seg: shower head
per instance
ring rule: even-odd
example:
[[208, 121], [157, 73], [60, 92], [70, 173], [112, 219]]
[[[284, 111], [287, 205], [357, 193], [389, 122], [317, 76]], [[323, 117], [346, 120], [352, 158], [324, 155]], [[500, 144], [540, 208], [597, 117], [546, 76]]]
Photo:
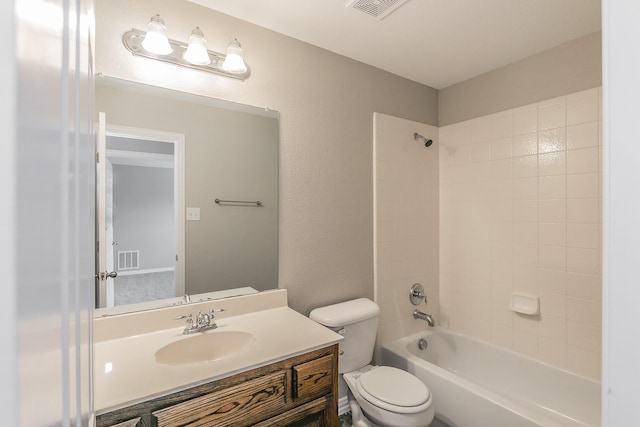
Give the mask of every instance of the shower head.
[[414, 140], [418, 140], [421, 139], [424, 141], [425, 145], [425, 147], [429, 147], [432, 145], [433, 141], [430, 139], [428, 139], [421, 135], [416, 132], [415, 134], [414, 132]]

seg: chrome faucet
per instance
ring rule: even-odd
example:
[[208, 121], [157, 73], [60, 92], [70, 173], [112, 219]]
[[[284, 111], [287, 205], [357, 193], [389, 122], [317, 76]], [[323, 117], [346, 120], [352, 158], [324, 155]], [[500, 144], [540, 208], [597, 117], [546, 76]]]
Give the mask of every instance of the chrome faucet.
[[217, 325], [215, 321], [215, 313], [224, 311], [224, 309], [213, 309], [208, 313], [203, 313], [199, 311], [194, 323], [193, 316], [190, 314], [177, 317], [176, 320], [186, 319], [186, 325], [183, 334], [188, 335], [208, 330], [217, 328]]
[[435, 326], [435, 322], [433, 318], [430, 314], [424, 313], [420, 311], [416, 308], [413, 312], [413, 316], [415, 320], [416, 319], [425, 320], [430, 327], [434, 327]]

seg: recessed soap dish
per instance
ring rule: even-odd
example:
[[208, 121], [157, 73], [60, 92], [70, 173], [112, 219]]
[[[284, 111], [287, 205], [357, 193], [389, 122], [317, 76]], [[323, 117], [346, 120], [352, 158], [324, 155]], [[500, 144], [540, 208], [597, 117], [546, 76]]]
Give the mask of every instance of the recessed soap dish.
[[539, 305], [539, 298], [536, 296], [523, 293], [517, 293], [513, 292], [511, 298], [510, 305], [510, 309], [515, 312], [527, 315], [535, 315], [539, 314], [540, 310]]

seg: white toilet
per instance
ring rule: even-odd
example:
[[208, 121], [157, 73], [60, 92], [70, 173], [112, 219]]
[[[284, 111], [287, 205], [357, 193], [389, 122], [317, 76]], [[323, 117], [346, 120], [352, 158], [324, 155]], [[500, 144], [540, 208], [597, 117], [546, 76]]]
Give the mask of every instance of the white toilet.
[[372, 359], [376, 337], [379, 307], [369, 299], [362, 298], [315, 309], [310, 314], [311, 319], [342, 334], [345, 338], [340, 344], [339, 372], [349, 388], [349, 402], [354, 427], [428, 427], [434, 419], [434, 410], [430, 391], [420, 380], [408, 372], [393, 367], [369, 365]]

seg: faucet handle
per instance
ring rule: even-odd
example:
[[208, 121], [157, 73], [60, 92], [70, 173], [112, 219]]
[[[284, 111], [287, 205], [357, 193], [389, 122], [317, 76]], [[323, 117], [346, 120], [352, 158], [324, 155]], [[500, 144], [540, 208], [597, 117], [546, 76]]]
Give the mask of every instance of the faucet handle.
[[182, 315], [175, 318], [174, 320], [180, 320], [187, 319], [186, 321], [186, 325], [184, 330], [183, 333], [187, 333], [193, 329], [193, 319], [191, 314], [187, 314], [189, 315]]
[[423, 300], [427, 304], [427, 297], [425, 293], [424, 288], [421, 283], [416, 283], [412, 285], [409, 294], [410, 302], [416, 306], [420, 304]]
[[215, 318], [215, 313], [217, 313], [227, 311], [223, 308], [218, 308], [220, 309], [211, 309], [210, 312], [210, 316], [211, 318]]

